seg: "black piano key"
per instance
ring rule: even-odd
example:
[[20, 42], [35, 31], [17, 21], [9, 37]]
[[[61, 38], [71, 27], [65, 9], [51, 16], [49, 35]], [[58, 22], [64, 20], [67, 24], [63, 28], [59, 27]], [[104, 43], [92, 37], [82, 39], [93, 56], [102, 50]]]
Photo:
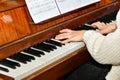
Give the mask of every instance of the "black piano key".
[[40, 50], [47, 52], [50, 52], [50, 50], [48, 50], [39, 46], [35, 46], [37, 45], [33, 46], [33, 48]]
[[27, 62], [27, 61], [31, 61], [31, 58], [24, 54], [19, 53], [19, 54], [14, 55], [16, 56]]
[[61, 43], [53, 40], [48, 40], [45, 42], [47, 42], [54, 45], [61, 47], [63, 45]]
[[74, 30], [95, 30], [97, 29], [90, 26], [85, 24], [86, 25], [82, 25], [73, 29]]
[[53, 51], [54, 49], [52, 46], [43, 42], [42, 45], [40, 43], [41, 46], [44, 45], [46, 49], [50, 49], [48, 50]]
[[106, 23], [110, 23], [112, 20], [116, 20], [116, 17], [118, 10], [116, 10], [110, 13], [100, 17], [94, 20], [87, 22], [90, 24], [91, 24], [98, 21]]
[[40, 43], [34, 46], [33, 47], [44, 51], [47, 52], [49, 52], [53, 50], [53, 49], [44, 43]]
[[25, 63], [26, 65], [27, 61], [35, 60], [35, 58], [33, 56], [27, 55], [20, 53], [18, 53], [14, 55], [9, 57], [11, 59], [18, 61], [22, 63]]
[[52, 45], [44, 43], [44, 42], [41, 43], [37, 46], [41, 46], [45, 47], [45, 48], [50, 50], [51, 51], [55, 50], [54, 49], [54, 47]]
[[20, 66], [20, 65], [16, 63], [6, 59], [4, 59], [0, 61], [0, 64], [8, 67], [14, 69], [16, 69], [16, 66]]
[[30, 54], [38, 57], [41, 57], [41, 54], [39, 54], [43, 52], [41, 52], [30, 48], [25, 50], [22, 52], [26, 52], [26, 54]]
[[35, 50], [39, 52], [39, 54], [44, 55], [46, 54], [42, 51], [38, 49], [32, 47], [31, 49]]
[[21, 65], [17, 62], [6, 59], [5, 60], [10, 62], [10, 64], [15, 66], [20, 67]]
[[24, 57], [24, 60], [29, 61], [34, 60], [36, 59], [32, 56], [20, 53], [15, 56], [17, 56], [23, 59]]
[[6, 68], [2, 67], [0, 67], [0, 70], [5, 72], [9, 72], [10, 71]]
[[18, 57], [14, 56], [10, 56], [9, 58], [20, 62], [26, 64], [28, 62]]
[[46, 44], [53, 49], [57, 49], [58, 48], [54, 45], [52, 45], [52, 44], [45, 41]]

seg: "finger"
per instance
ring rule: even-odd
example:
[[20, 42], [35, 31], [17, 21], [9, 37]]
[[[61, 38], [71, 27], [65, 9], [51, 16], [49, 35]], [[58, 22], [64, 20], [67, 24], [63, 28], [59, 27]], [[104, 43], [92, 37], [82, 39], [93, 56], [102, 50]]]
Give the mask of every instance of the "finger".
[[63, 44], [67, 44], [65, 43], [71, 42], [71, 39], [69, 38], [60, 42]]
[[102, 21], [100, 25], [103, 27], [106, 27], [106, 24], [103, 22]]
[[97, 23], [93, 23], [92, 26], [94, 26], [96, 28], [100, 29], [100, 30], [106, 27], [106, 24], [103, 22], [95, 22]]
[[67, 33], [63, 33], [58, 35], [54, 38], [57, 39], [64, 39], [72, 37], [71, 36], [71, 34]]
[[61, 32], [59, 33], [71, 33], [72, 30], [68, 29], [64, 29], [59, 31]]
[[113, 31], [109, 28], [105, 28], [105, 29], [98, 31], [102, 34], [107, 34]]
[[100, 24], [100, 22], [94, 22], [96, 23], [92, 23], [91, 26], [95, 28], [99, 28], [98, 27]]

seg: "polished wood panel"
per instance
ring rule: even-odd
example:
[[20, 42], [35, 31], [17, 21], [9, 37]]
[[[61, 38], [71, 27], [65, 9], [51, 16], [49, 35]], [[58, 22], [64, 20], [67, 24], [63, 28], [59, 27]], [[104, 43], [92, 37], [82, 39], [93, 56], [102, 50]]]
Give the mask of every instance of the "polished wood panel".
[[15, 80], [13, 78], [0, 74], [0, 80]]
[[13, 9], [19, 7], [26, 5], [25, 4], [25, 0], [0, 0], [0, 12], [1, 12]]
[[0, 45], [6, 44], [7, 43], [18, 39], [31, 33], [28, 23], [26, 19], [24, 10], [21, 6], [21, 8], [19, 8], [3, 12], [0, 13]]

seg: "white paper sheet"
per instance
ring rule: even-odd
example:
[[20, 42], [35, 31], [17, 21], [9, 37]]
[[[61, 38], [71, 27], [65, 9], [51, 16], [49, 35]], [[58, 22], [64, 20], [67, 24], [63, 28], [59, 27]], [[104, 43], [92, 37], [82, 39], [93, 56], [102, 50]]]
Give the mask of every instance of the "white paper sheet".
[[73, 10], [83, 7], [89, 5], [93, 3], [95, 3], [101, 0], [25, 0], [29, 11], [33, 20], [35, 24], [50, 18], [57, 16], [61, 14], [66, 13]]
[[29, 11], [34, 22], [34, 23], [38, 23], [47, 19], [51, 18], [52, 17], [56, 17], [54, 16], [60, 15], [60, 13], [56, 5], [55, 0], [26, 0], [26, 3]]
[[86, 6], [90, 4], [95, 3], [101, 0], [56, 0], [58, 6], [60, 10], [60, 11], [62, 14], [76, 9]]

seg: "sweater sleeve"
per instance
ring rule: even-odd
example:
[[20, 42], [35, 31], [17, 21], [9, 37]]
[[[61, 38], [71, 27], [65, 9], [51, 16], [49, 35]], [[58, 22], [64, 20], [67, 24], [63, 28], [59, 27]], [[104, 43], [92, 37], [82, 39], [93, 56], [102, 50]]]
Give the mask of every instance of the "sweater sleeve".
[[120, 63], [120, 40], [119, 42], [120, 38], [120, 33], [119, 31], [119, 35], [115, 35], [118, 33], [113, 33], [106, 36], [104, 36], [101, 34], [95, 31], [87, 31], [84, 35], [83, 39], [86, 44], [88, 50], [93, 58], [100, 63], [104, 64], [108, 64], [119, 65]]
[[106, 80], [120, 80], [120, 66], [112, 66], [111, 70], [110, 71], [106, 76]]
[[89, 52], [94, 59], [98, 62], [103, 64], [107, 64], [118, 65], [120, 64], [120, 10], [117, 15], [117, 19], [116, 20], [117, 24], [117, 28], [115, 32], [111, 33], [110, 33], [106, 36], [104, 36], [98, 32], [96, 31], [88, 30], [88, 31], [84, 33], [83, 40], [85, 43]]

